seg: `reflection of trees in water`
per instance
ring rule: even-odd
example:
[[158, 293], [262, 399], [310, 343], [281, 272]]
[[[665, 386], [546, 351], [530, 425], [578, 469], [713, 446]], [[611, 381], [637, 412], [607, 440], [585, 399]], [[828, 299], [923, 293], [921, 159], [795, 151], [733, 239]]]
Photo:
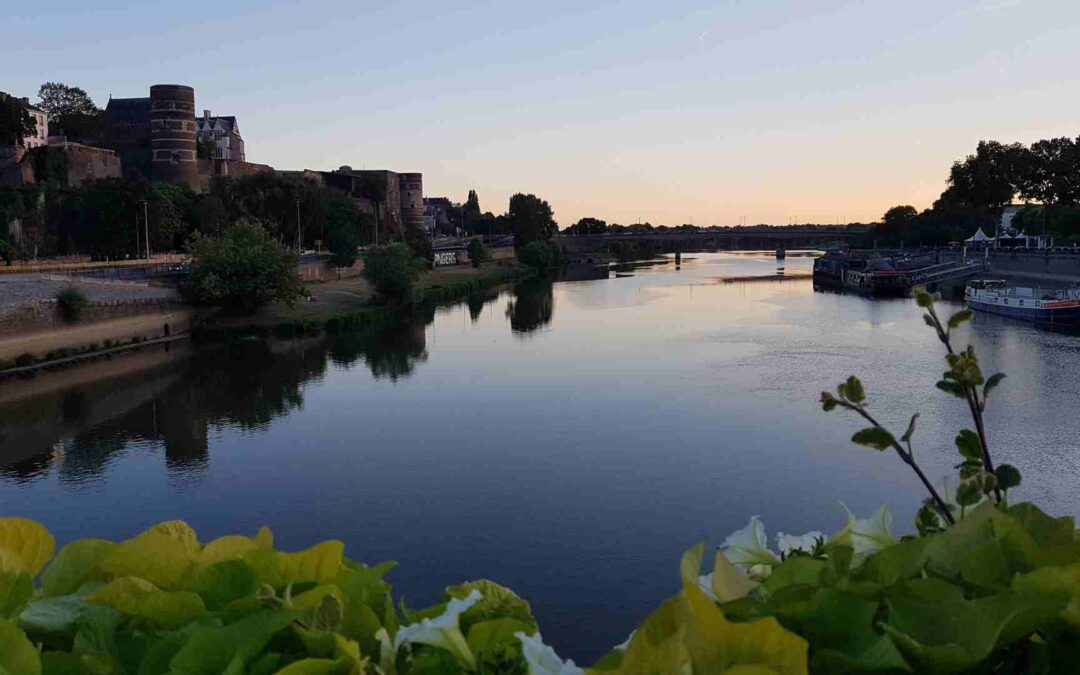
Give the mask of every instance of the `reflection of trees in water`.
[[498, 289], [490, 289], [469, 296], [465, 302], [467, 306], [472, 323], [477, 323], [485, 306], [495, 301], [501, 294]]
[[[302, 384], [325, 373], [326, 346], [308, 348], [259, 342], [243, 342], [212, 347], [170, 367], [181, 371], [173, 384], [127, 407], [127, 399], [113, 403], [124, 408], [94, 425], [95, 392], [103, 386], [100, 382], [73, 388], [58, 396], [58, 402], [39, 401], [28, 403], [22, 410], [42, 419], [24, 421], [29, 425], [58, 421], [53, 437], [72, 436], [55, 450], [18, 460], [0, 468], [0, 475], [22, 482], [58, 466], [60, 481], [78, 482], [104, 474], [109, 460], [132, 442], [159, 442], [164, 446], [166, 467], [174, 474], [205, 470], [208, 456], [208, 428], [215, 425], [257, 428], [303, 405]], [[144, 373], [106, 383], [112, 387], [131, 387]], [[98, 418], [109, 415], [108, 408], [95, 412]]]
[[553, 284], [549, 279], [535, 278], [526, 280], [515, 285], [513, 291], [514, 297], [507, 305], [506, 313], [514, 333], [527, 333], [538, 330], [551, 322], [554, 310]]
[[426, 339], [426, 327], [434, 320], [435, 306], [426, 306], [404, 312], [372, 330], [356, 333], [342, 333], [331, 336], [329, 346], [329, 357], [336, 365], [349, 366], [362, 358], [376, 379], [386, 378], [394, 381], [411, 376], [417, 364], [427, 360]]

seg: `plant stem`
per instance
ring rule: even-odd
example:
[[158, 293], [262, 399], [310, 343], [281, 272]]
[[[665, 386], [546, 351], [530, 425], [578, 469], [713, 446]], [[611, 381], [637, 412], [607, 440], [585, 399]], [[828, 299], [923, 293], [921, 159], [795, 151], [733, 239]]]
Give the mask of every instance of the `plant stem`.
[[[980, 446], [985, 471], [994, 475], [994, 466], [989, 452], [987, 436], [982, 415], [982, 405], [978, 400], [978, 391], [974, 386], [962, 385], [965, 393], [965, 397], [975, 424], [978, 437], [980, 441]], [[949, 355], [955, 354], [949, 332], [944, 330], [934, 308], [930, 307], [929, 312], [935, 322], [939, 338], [945, 346]], [[994, 492], [996, 501], [1001, 504], [1002, 494], [999, 488], [995, 487]]]
[[[891, 445], [901, 459], [913, 469], [938, 506], [943, 516], [947, 521], [951, 526], [956, 522], [947, 505], [916, 462], [912, 453], [908, 452], [897, 442], [893, 440]], [[850, 407], [875, 427], [884, 428], [873, 416], [869, 414], [861, 404], [857, 404]]]

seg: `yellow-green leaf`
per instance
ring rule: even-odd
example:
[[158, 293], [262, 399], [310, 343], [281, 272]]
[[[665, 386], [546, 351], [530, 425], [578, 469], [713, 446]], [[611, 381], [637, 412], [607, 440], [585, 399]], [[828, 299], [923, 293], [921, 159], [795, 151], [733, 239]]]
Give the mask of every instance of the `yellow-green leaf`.
[[341, 541], [332, 540], [320, 543], [304, 551], [293, 553], [284, 553], [261, 549], [250, 552], [243, 557], [253, 568], [259, 581], [275, 587], [282, 587], [290, 583], [314, 582], [319, 583], [327, 583], [336, 579], [342, 570], [344, 545]]
[[86, 581], [91, 578], [96, 567], [117, 545], [112, 542], [101, 539], [80, 539], [63, 546], [59, 553], [42, 574], [41, 583], [43, 594], [47, 597], [66, 595], [74, 592]]
[[33, 520], [15, 517], [2, 517], [0, 521], [0, 572], [25, 572], [35, 577], [52, 557], [55, 549], [55, 540], [45, 527]]
[[164, 626], [176, 626], [188, 623], [208, 614], [202, 599], [196, 594], [188, 591], [177, 591], [173, 592], [160, 590], [148, 581], [135, 577], [124, 577], [112, 581], [87, 598], [87, 602], [107, 606], [129, 615], [145, 619]]
[[40, 675], [42, 669], [39, 653], [23, 631], [10, 621], [0, 619], [0, 673], [7, 675]]
[[711, 580], [711, 590], [720, 603], [726, 603], [744, 597], [758, 587], [759, 583], [752, 580], [737, 569], [722, 552], [718, 549]]
[[197, 559], [197, 563], [202, 566], [207, 566], [227, 559], [240, 557], [250, 551], [262, 548], [257, 541], [249, 537], [238, 535], [227, 535], [209, 542], [201, 551]]
[[334, 660], [324, 659], [308, 658], [293, 663], [278, 671], [276, 675], [347, 675], [352, 671], [354, 664], [349, 658], [343, 658]]
[[101, 560], [99, 568], [115, 577], [134, 576], [147, 579], [160, 588], [171, 590], [181, 588], [198, 554], [197, 542], [193, 545], [194, 532], [180, 521], [171, 521], [151, 528], [135, 537], [120, 543]]

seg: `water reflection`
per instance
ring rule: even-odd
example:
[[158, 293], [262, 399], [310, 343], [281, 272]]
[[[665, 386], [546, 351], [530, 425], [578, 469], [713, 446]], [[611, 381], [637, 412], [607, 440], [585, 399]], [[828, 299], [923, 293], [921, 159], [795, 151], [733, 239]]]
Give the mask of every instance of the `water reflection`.
[[555, 306], [552, 281], [544, 278], [537, 278], [524, 281], [516, 284], [513, 290], [513, 299], [507, 304], [506, 315], [509, 319], [511, 328], [514, 333], [520, 336], [536, 331], [550, 324], [554, 311]]
[[[134, 445], [147, 445], [161, 450], [169, 474], [196, 474], [206, 470], [212, 428], [262, 429], [276, 419], [304, 407], [304, 385], [323, 377], [329, 364], [347, 369], [362, 361], [373, 377], [394, 382], [410, 377], [428, 358], [427, 330], [436, 318], [436, 306], [428, 305], [405, 312], [373, 328], [297, 340], [242, 341], [185, 349], [150, 360], [150, 366], [119, 374], [105, 372], [83, 378], [79, 370], [44, 374], [31, 383], [42, 392], [16, 397], [0, 406], [0, 478], [23, 484], [56, 469], [60, 483], [75, 485], [103, 477], [112, 459], [123, 455]], [[528, 281], [514, 285], [506, 314], [511, 331], [516, 335], [534, 331], [550, 323], [554, 309], [552, 281]], [[460, 302], [475, 325], [485, 306], [495, 302], [503, 291], [491, 289]], [[9, 397], [20, 383], [5, 383]]]

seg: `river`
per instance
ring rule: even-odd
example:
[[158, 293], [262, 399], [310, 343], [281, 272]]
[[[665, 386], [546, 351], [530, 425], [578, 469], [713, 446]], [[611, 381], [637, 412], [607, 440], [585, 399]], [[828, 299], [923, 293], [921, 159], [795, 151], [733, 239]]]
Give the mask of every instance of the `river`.
[[[279, 548], [298, 549], [330, 537], [345, 541], [348, 556], [367, 562], [399, 560], [389, 579], [411, 607], [431, 604], [447, 584], [487, 577], [511, 587], [531, 602], [546, 637], [564, 655], [588, 661], [618, 642], [677, 586], [680, 553], [704, 537], [715, 544], [758, 514], [770, 532], [834, 531], [844, 524], [840, 499], [861, 516], [888, 502], [898, 532], [908, 532], [922, 494], [915, 478], [895, 456], [850, 445], [857, 419], [819, 409], [818, 394], [853, 373], [862, 376], [877, 416], [902, 432], [912, 412], [920, 412], [915, 453], [933, 479], [952, 473], [954, 432], [968, 423], [964, 406], [932, 387], [944, 368], [939, 346], [911, 300], [877, 300], [815, 291], [809, 278], [777, 280], [772, 254], [687, 254], [680, 269], [673, 263], [634, 268], [629, 276], [546, 284], [533, 282], [411, 316], [373, 333], [152, 351], [26, 381], [0, 383], [0, 513], [38, 518], [63, 542], [82, 536], [126, 537], [157, 521], [181, 517], [208, 539], [229, 532], [252, 533], [264, 523], [274, 530]], [[1036, 499], [1054, 513], [1077, 514], [1080, 339], [997, 316], [981, 315], [957, 333], [960, 344], [974, 343], [987, 371], [1009, 373], [986, 411], [995, 459], [1017, 465], [1025, 475], [1017, 498]], [[811, 258], [788, 255], [786, 274], [808, 273]], [[768, 281], [725, 282], [741, 276], [761, 276]]]

